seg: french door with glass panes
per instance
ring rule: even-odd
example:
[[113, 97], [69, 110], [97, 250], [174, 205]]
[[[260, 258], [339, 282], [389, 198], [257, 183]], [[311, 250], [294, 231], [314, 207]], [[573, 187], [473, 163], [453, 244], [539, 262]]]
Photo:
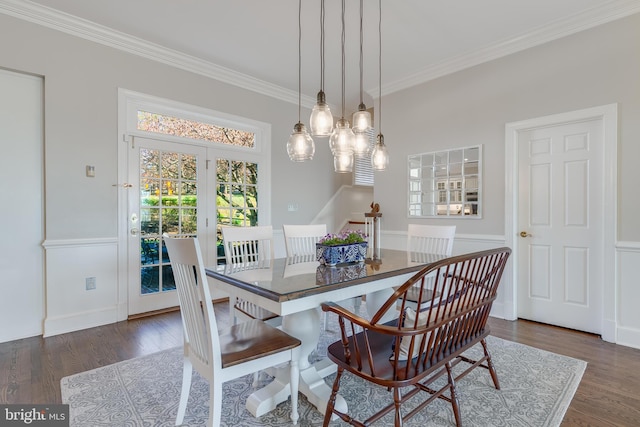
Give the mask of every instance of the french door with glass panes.
[[[258, 202], [259, 180], [264, 180], [264, 170], [259, 167], [258, 155], [234, 155], [227, 151], [202, 146], [135, 137], [132, 146], [129, 158], [129, 218], [128, 251], [129, 315], [148, 312], [178, 305], [170, 262], [163, 240], [164, 233], [174, 236], [198, 236], [205, 262], [209, 266], [224, 264], [224, 251], [222, 245], [221, 226], [259, 226], [259, 211], [261, 220], [268, 221]], [[213, 289], [213, 298], [225, 298], [224, 294]]]
[[[207, 189], [206, 164], [207, 149], [203, 146], [176, 143], [136, 137], [133, 142], [129, 158], [129, 232], [128, 236], [129, 314], [148, 312], [178, 305], [173, 274], [162, 235], [166, 233], [173, 236], [199, 236], [206, 228]], [[203, 256], [206, 252], [206, 244], [202, 244]]]

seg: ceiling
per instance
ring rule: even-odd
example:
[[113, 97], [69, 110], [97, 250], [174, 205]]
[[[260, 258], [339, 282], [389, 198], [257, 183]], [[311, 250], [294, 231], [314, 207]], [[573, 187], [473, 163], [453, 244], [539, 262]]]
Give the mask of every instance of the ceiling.
[[[60, 0], [0, 0], [0, 12], [11, 14], [120, 48], [133, 43], [131, 50], [147, 56], [170, 56], [174, 64], [214, 75], [235, 84], [297, 102], [298, 78], [298, 0], [118, 0], [96, 1]], [[640, 0], [382, 0], [382, 93], [387, 94], [453, 72], [635, 13], [640, 12]], [[302, 90], [304, 104], [312, 103], [320, 86], [320, 0], [303, 0], [302, 5]], [[328, 102], [339, 111], [341, 104], [341, 1], [326, 0], [325, 89]], [[359, 102], [359, 1], [346, 0], [345, 23], [345, 97], [347, 114], [356, 109]], [[364, 99], [368, 107], [379, 93], [379, 65], [378, 0], [364, 0], [364, 66], [363, 77]]]

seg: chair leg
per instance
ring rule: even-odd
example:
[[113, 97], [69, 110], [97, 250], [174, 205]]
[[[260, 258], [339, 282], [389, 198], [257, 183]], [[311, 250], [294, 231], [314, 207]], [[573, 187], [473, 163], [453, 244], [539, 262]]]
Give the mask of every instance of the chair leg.
[[260, 371], [256, 371], [253, 375], [253, 381], [252, 386], [254, 389], [258, 387], [259, 383], [259, 381]]
[[299, 370], [298, 360], [295, 356], [290, 363], [290, 371], [291, 413], [291, 419], [294, 425], [296, 425], [298, 421], [299, 417], [298, 406], [298, 396], [300, 371]]
[[362, 304], [362, 296], [358, 296], [358, 297], [353, 298], [354, 306], [354, 312], [359, 315], [361, 306]]
[[326, 407], [323, 424], [323, 427], [328, 427], [332, 417], [336, 399], [340, 385], [340, 379], [345, 369], [338, 367], [336, 377], [334, 381], [331, 394]]
[[402, 416], [400, 411], [401, 403], [401, 397], [400, 390], [397, 386], [394, 389], [394, 399], [395, 413], [394, 426], [397, 427], [402, 427], [403, 425], [403, 421]]
[[191, 363], [189, 359], [185, 355], [183, 365], [183, 373], [182, 386], [177, 414], [176, 419], [176, 426], [181, 425], [183, 422], [190, 390], [192, 375], [193, 368]]
[[325, 330], [326, 332], [328, 325], [328, 314], [327, 312], [323, 312], [323, 330]]
[[447, 373], [449, 388], [450, 388], [451, 402], [457, 427], [461, 427], [462, 425], [461, 421], [461, 417], [459, 409], [459, 404], [456, 391], [456, 386], [455, 381], [453, 376], [450, 362], [447, 362], [445, 365]]
[[500, 390], [500, 386], [498, 378], [490, 353], [489, 353], [485, 339], [482, 339], [481, 342], [484, 352], [486, 359], [487, 357], [487, 362], [490, 374], [492, 378], [494, 385], [497, 390]]
[[207, 426], [210, 427], [220, 427], [221, 423], [222, 392], [222, 382], [218, 380], [214, 377], [210, 384], [210, 393], [209, 418]]

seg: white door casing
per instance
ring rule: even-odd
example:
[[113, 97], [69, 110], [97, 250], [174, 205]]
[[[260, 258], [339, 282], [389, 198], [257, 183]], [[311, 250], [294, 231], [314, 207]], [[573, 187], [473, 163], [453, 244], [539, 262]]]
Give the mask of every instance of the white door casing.
[[[615, 286], [614, 259], [616, 204], [616, 185], [617, 105], [594, 108], [507, 124], [506, 129], [506, 229], [507, 243], [513, 250], [513, 285], [505, 294], [506, 317], [513, 319], [520, 317], [601, 334], [605, 340], [615, 341]], [[520, 237], [521, 231], [531, 236]]]
[[[154, 303], [144, 303], [132, 310], [130, 298], [132, 293], [140, 293], [140, 240], [138, 236], [132, 238], [132, 229], [130, 203], [133, 198], [140, 198], [139, 188], [131, 187], [139, 179], [138, 170], [133, 175], [130, 156], [135, 150], [136, 141], [147, 141], [152, 144], [162, 144], [168, 151], [185, 152], [204, 150], [199, 156], [205, 165], [198, 166], [198, 179], [205, 179], [200, 185], [206, 192], [198, 191], [198, 228], [197, 232], [205, 260], [210, 266], [216, 264], [216, 198], [216, 165], [218, 159], [229, 159], [259, 164], [258, 189], [260, 204], [260, 223], [271, 224], [270, 198], [271, 128], [269, 124], [200, 107], [120, 88], [118, 92], [118, 126], [120, 138], [118, 144], [118, 181], [116, 185], [118, 189], [118, 320], [126, 320], [129, 314], [174, 305], [171, 295], [156, 299]], [[141, 110], [155, 113], [253, 133], [257, 144], [250, 148], [146, 131], [138, 129], [138, 114]], [[212, 289], [214, 299], [227, 297], [223, 292]]]

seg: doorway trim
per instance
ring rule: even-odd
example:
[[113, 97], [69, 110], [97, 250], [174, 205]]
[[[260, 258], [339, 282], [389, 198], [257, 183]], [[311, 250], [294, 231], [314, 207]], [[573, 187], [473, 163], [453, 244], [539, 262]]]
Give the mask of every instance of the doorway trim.
[[[543, 127], [566, 124], [574, 122], [598, 119], [602, 121], [604, 150], [603, 167], [603, 176], [604, 202], [600, 212], [604, 220], [603, 229], [603, 276], [602, 337], [605, 341], [616, 342], [617, 319], [616, 310], [617, 293], [615, 275], [615, 246], [617, 235], [617, 155], [618, 133], [618, 104], [610, 104], [585, 109], [508, 123], [505, 126], [505, 227], [506, 245], [512, 248], [513, 252], [512, 260], [518, 259], [516, 242], [517, 230], [518, 207], [516, 193], [519, 187], [518, 176], [518, 146], [520, 132]], [[518, 265], [513, 260], [511, 274], [511, 286], [505, 288], [504, 303], [504, 317], [509, 320], [517, 320], [517, 283]]]

